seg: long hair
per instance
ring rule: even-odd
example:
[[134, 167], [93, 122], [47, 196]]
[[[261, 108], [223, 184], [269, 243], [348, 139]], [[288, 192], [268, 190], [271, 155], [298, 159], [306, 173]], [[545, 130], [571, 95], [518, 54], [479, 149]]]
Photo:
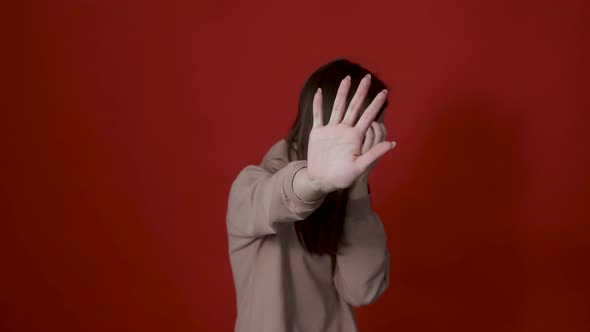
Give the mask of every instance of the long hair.
[[[291, 154], [295, 155], [297, 160], [307, 160], [309, 137], [313, 123], [313, 98], [318, 88], [322, 88], [323, 100], [322, 110], [324, 124], [328, 124], [331, 114], [333, 105], [341, 80], [350, 74], [351, 84], [347, 98], [345, 110], [347, 109], [357, 89], [362, 78], [367, 74], [371, 74], [371, 84], [360, 111], [355, 124], [378, 93], [387, 87], [375, 74], [357, 64], [341, 58], [333, 60], [317, 69], [306, 81], [300, 94], [298, 114], [292, 127], [285, 139], [288, 144], [288, 160], [292, 161]], [[304, 220], [296, 221], [294, 225], [296, 233], [300, 243], [309, 253], [322, 255], [326, 254], [335, 255], [338, 248], [342, 243], [345, 212], [348, 199], [349, 188], [330, 192], [318, 208]], [[386, 100], [375, 120], [380, 119], [384, 110], [388, 104]]]

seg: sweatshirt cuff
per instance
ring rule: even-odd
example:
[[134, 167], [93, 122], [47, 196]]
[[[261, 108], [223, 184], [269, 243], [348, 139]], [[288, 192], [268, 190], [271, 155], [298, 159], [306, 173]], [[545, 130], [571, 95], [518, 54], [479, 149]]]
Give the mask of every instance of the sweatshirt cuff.
[[286, 206], [294, 213], [299, 214], [311, 213], [319, 207], [325, 199], [326, 195], [324, 195], [317, 200], [313, 201], [306, 201], [298, 197], [294, 192], [293, 185], [294, 178], [297, 172], [303, 168], [307, 167], [307, 160], [291, 161], [286, 167], [286, 176], [285, 176], [282, 184], [283, 190], [283, 198]]

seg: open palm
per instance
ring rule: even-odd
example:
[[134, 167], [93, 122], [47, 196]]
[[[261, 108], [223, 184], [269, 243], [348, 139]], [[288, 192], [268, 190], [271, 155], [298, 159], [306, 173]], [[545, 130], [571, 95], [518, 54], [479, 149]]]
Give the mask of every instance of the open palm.
[[365, 98], [370, 85], [370, 75], [367, 75], [361, 82], [347, 110], [344, 110], [346, 100], [351, 82], [349, 76], [342, 80], [335, 99], [329, 123], [324, 126], [322, 118], [322, 94], [320, 89], [315, 93], [313, 104], [313, 125], [309, 138], [307, 162], [309, 178], [316, 183], [320, 190], [326, 193], [341, 189], [347, 188], [377, 160], [392, 148], [392, 143], [385, 141], [377, 144], [363, 154], [362, 145], [365, 134], [384, 103], [388, 92], [384, 90], [376, 96], [355, 125], [355, 121]]

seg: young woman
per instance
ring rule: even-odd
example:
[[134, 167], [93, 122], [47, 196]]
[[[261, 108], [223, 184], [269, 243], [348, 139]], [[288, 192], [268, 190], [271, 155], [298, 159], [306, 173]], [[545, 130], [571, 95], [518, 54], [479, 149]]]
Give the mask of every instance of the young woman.
[[259, 165], [249, 165], [242, 170], [232, 184], [229, 196], [227, 219], [230, 258], [237, 295], [237, 315], [235, 331], [270, 332], [296, 331], [307, 332], [357, 331], [353, 307], [369, 304], [376, 300], [388, 286], [389, 258], [384, 229], [379, 217], [371, 208], [368, 176], [378, 159], [394, 147], [396, 143], [387, 141], [383, 118], [387, 102], [387, 87], [366, 69], [345, 59], [339, 59], [323, 65], [307, 79], [300, 95], [298, 114], [290, 133], [271, 147]]

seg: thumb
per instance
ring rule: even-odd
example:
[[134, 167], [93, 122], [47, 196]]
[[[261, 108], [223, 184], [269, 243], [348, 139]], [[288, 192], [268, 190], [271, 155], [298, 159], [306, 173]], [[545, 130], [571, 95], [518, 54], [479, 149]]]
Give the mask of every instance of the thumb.
[[380, 158], [386, 153], [394, 148], [396, 144], [395, 142], [384, 141], [375, 145], [368, 151], [357, 159], [357, 164], [363, 172], [374, 162]]

